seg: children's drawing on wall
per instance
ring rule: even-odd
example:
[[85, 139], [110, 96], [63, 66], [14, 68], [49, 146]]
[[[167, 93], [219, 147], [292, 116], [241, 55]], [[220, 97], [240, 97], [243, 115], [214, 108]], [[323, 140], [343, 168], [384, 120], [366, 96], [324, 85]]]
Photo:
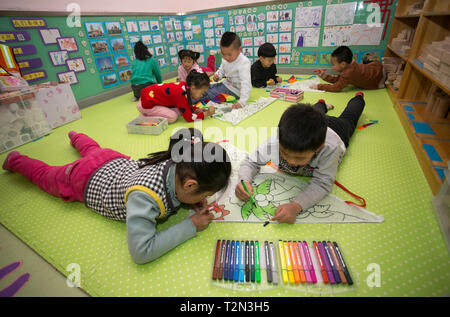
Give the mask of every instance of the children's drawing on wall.
[[294, 34], [294, 45], [297, 47], [317, 47], [319, 42], [319, 40], [320, 28], [296, 28]]
[[357, 2], [348, 2], [350, 3], [335, 4], [331, 4], [326, 6], [325, 18], [324, 22], [325, 26], [340, 25], [348, 25], [353, 24], [354, 18]]
[[380, 61], [381, 63], [382, 53], [381, 51], [374, 51], [372, 52], [362, 52], [361, 54], [362, 58], [362, 62], [363, 64], [367, 64], [373, 61]]
[[317, 54], [316, 52], [312, 52], [310, 53], [302, 53], [301, 58], [301, 63], [304, 64], [316, 64], [317, 62]]
[[[237, 148], [229, 142], [220, 142], [220, 145], [225, 148], [230, 157], [233, 166], [230, 184], [226, 189], [216, 194], [216, 200], [209, 205], [217, 217], [214, 221], [237, 222], [261, 222], [270, 221], [274, 214], [278, 206], [290, 202], [307, 186], [307, 182], [297, 177], [280, 172], [269, 166], [261, 167], [260, 174], [256, 176], [252, 182], [255, 204], [250, 201], [242, 201], [235, 196], [234, 190], [238, 181], [237, 176], [240, 163], [247, 153]], [[303, 211], [297, 216], [296, 223], [323, 223], [346, 222], [381, 222], [385, 220], [382, 216], [378, 216], [362, 208], [345, 203], [343, 200], [334, 195], [329, 194], [316, 205], [308, 209]]]
[[295, 25], [296, 28], [305, 27], [320, 27], [321, 23], [322, 17], [323, 6], [315, 6], [311, 7], [304, 7], [296, 8]]

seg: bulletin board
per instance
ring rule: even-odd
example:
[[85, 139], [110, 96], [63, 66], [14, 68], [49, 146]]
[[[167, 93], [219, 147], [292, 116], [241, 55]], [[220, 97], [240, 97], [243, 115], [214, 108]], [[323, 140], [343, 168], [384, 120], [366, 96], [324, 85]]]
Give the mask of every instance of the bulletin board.
[[[176, 71], [179, 65], [178, 54], [179, 49], [190, 49], [200, 52], [199, 64], [204, 66], [212, 50], [219, 51], [220, 37], [226, 31], [236, 32], [242, 40], [242, 51], [253, 63], [257, 58], [258, 47], [265, 42], [271, 42], [277, 50], [277, 67], [313, 68], [318, 67], [329, 67], [330, 54], [337, 46], [346, 45], [352, 49], [355, 61], [380, 60], [386, 47], [392, 22], [398, 0], [312, 0], [244, 7], [178, 16], [93, 16], [81, 17], [79, 26], [69, 23], [67, 17], [0, 17], [0, 39], [13, 48], [25, 77], [31, 84], [49, 81], [66, 81], [70, 83], [77, 101], [121, 86], [130, 85], [131, 67], [134, 57], [133, 49], [136, 42], [142, 40], [157, 61], [162, 74]], [[217, 68], [221, 60], [217, 53]]]

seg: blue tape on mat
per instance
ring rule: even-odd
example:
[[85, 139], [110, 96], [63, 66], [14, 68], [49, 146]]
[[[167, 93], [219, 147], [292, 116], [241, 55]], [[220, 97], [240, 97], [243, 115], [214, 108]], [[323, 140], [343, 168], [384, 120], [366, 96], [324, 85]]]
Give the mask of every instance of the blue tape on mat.
[[425, 134], [436, 135], [432, 128], [431, 127], [428, 123], [421, 122], [417, 122], [411, 121], [411, 125], [412, 124], [414, 128], [416, 133], [423, 134]]
[[410, 120], [414, 120], [415, 118], [415, 116], [413, 114], [409, 113], [406, 114]]
[[441, 168], [434, 167], [434, 168], [436, 172], [442, 181], [443, 179], [444, 181], [445, 174], [445, 170]]
[[428, 156], [431, 161], [442, 162], [442, 160], [440, 156], [433, 145], [427, 144], [422, 144]]
[[403, 107], [405, 111], [412, 112], [414, 112], [414, 108], [412, 106], [408, 106], [404, 105]]

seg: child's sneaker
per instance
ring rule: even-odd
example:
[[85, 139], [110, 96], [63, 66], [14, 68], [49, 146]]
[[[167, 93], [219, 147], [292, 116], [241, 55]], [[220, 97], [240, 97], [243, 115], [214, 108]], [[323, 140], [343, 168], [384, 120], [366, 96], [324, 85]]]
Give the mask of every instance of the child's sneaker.
[[8, 163], [10, 159], [18, 155], [20, 155], [21, 154], [17, 151], [13, 151], [9, 153], [5, 159], [4, 164], [3, 162], [2, 168], [5, 170], [11, 171], [11, 169], [9, 167]]
[[321, 102], [325, 104], [328, 111], [329, 110], [333, 110], [334, 108], [334, 106], [330, 104], [327, 104], [324, 99], [319, 99], [318, 102]]
[[360, 96], [364, 98], [364, 96], [363, 92], [360, 91], [355, 93], [355, 97], [358, 96]]

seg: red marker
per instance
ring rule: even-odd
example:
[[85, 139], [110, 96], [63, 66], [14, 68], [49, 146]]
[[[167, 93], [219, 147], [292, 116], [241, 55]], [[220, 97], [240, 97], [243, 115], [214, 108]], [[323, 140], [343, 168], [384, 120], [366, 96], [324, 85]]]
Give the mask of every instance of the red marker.
[[218, 268], [219, 263], [220, 251], [220, 240], [217, 241], [216, 250], [214, 264], [213, 272], [212, 277], [213, 280], [216, 280], [217, 278], [218, 271], [219, 267]]
[[326, 71], [326, 69], [318, 69], [314, 71], [317, 73], [319, 73], [321, 71]]
[[218, 278], [220, 280], [222, 280], [223, 275], [224, 265], [226, 246], [226, 241], [224, 240], [222, 240], [222, 248], [220, 262]]
[[319, 264], [321, 269], [321, 273], [325, 284], [327, 284], [329, 283], [328, 276], [327, 276], [325, 268], [320, 255], [320, 252], [317, 245], [316, 241], [313, 241], [313, 245]]

